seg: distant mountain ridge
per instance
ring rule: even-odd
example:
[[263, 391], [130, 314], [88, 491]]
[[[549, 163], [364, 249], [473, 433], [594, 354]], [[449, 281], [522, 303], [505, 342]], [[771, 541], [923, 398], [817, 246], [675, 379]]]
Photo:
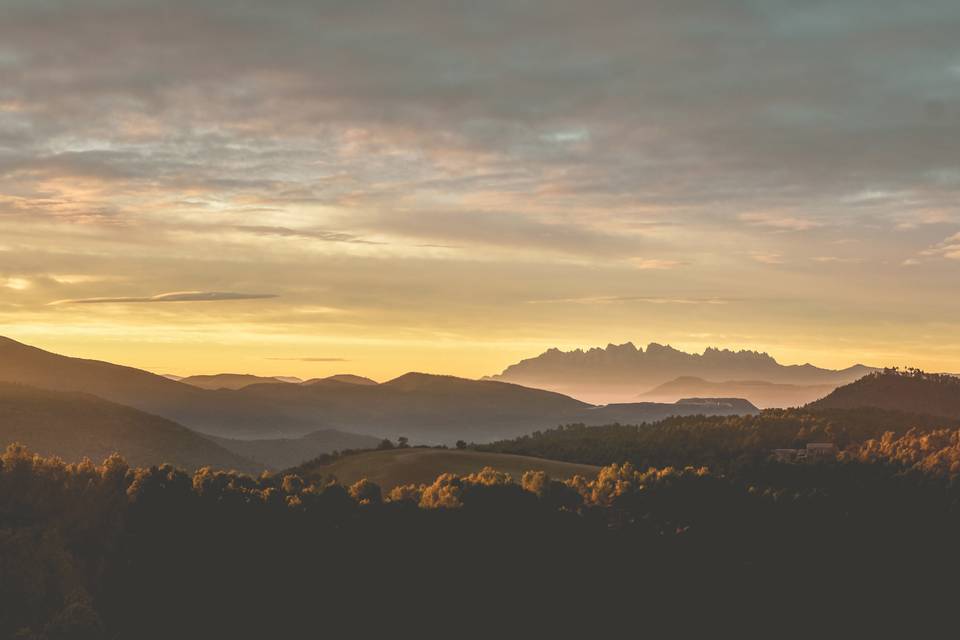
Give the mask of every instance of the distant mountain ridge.
[[206, 434], [235, 439], [292, 439], [326, 428], [383, 438], [405, 436], [416, 442], [453, 444], [458, 438], [479, 443], [519, 435], [568, 423], [601, 424], [614, 421], [640, 423], [672, 415], [713, 414], [757, 410], [747, 402], [734, 409], [724, 403], [677, 404], [631, 403], [612, 408], [598, 407], [556, 392], [499, 381], [477, 380], [412, 372], [380, 384], [360, 384], [335, 380], [312, 384], [260, 383], [237, 389], [202, 389], [130, 367], [54, 354], [0, 337], [0, 379], [61, 391], [81, 391], [164, 417]]
[[196, 375], [184, 377], [178, 377], [164, 376], [182, 383], [204, 389], [213, 390], [224, 389], [239, 390], [257, 384], [273, 384], [280, 383], [308, 385], [333, 382], [340, 383], [367, 385], [374, 385], [379, 384], [372, 379], [351, 374], [338, 374], [321, 378], [314, 378], [306, 380], [291, 376], [262, 376], [250, 374], [222, 373], [218, 374]]
[[242, 374], [223, 373], [207, 375], [194, 375], [178, 379], [179, 382], [204, 389], [230, 389], [237, 390], [255, 384], [268, 383], [289, 382], [278, 377], [268, 377], [249, 374]]
[[810, 364], [796, 365], [781, 365], [767, 353], [747, 350], [734, 351], [709, 347], [701, 354], [683, 352], [670, 346], [652, 342], [645, 349], [628, 342], [620, 345], [609, 344], [606, 348], [566, 351], [553, 348], [536, 357], [523, 360], [506, 368], [503, 372], [489, 378], [552, 390], [597, 402], [635, 397], [646, 389], [686, 376], [718, 381], [751, 380], [794, 385], [838, 385], [850, 382], [877, 369], [859, 364], [840, 370], [823, 369]]
[[693, 415], [754, 415], [759, 413], [759, 409], [747, 400], [739, 398], [682, 398], [673, 403], [640, 402], [636, 403], [616, 403], [595, 407], [584, 412], [585, 419], [579, 421], [586, 424], [599, 425], [616, 423], [627, 424], [658, 421], [670, 417], [679, 417]]
[[645, 400], [659, 402], [670, 402], [688, 396], [727, 396], [747, 399], [761, 409], [777, 407], [798, 407], [825, 396], [835, 389], [835, 385], [797, 385], [754, 380], [737, 380], [721, 382], [713, 382], [692, 376], [682, 376], [658, 386], [637, 396], [637, 400]]
[[366, 377], [350, 374], [337, 374], [321, 378], [315, 378], [304, 381], [300, 384], [307, 385], [332, 382], [370, 386], [379, 384], [378, 382]]

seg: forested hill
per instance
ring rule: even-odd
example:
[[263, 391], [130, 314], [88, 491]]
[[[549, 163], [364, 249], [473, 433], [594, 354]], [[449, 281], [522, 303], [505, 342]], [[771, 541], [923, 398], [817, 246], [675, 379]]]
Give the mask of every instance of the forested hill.
[[473, 447], [477, 450], [540, 457], [576, 463], [599, 465], [630, 462], [640, 468], [669, 466], [706, 465], [717, 470], [730, 470], [767, 459], [774, 448], [801, 448], [812, 442], [831, 442], [842, 449], [881, 437], [888, 432], [898, 437], [913, 429], [928, 432], [938, 428], [955, 426], [959, 422], [941, 417], [872, 408], [856, 409], [767, 409], [756, 415], [732, 416], [697, 416], [673, 417], [648, 425], [611, 424], [603, 426], [567, 425], [521, 437]]
[[834, 408], [852, 409], [869, 407], [935, 415], [955, 419], [960, 418], [960, 377], [942, 374], [931, 374], [915, 369], [898, 370], [888, 369], [869, 375], [835, 390], [827, 396], [808, 405], [811, 409]]

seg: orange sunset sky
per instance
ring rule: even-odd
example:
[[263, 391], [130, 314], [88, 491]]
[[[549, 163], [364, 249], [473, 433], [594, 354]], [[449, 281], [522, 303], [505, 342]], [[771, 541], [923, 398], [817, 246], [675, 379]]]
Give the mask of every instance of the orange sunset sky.
[[848, 15], [819, 2], [649, 3], [642, 12], [629, 2], [473, 3], [461, 4], [280, 2], [283, 12], [239, 3], [92, 2], [52, 11], [46, 3], [7, 1], [0, 27], [0, 334], [54, 351], [183, 375], [227, 371], [309, 377], [348, 372], [384, 379], [412, 370], [480, 377], [544, 350], [654, 341], [697, 352], [708, 346], [765, 350], [784, 363], [907, 365], [960, 372], [960, 209], [960, 49], [946, 24], [956, 5], [927, 3], [923, 10], [881, 1]]

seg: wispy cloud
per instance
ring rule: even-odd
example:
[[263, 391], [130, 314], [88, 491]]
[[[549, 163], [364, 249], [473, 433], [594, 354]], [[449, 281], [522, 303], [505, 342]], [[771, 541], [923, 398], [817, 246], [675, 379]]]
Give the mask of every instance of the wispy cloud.
[[335, 357], [268, 357], [267, 360], [278, 361], [287, 361], [310, 362], [348, 362], [348, 359]]
[[31, 281], [28, 279], [20, 277], [9, 277], [5, 278], [0, 278], [0, 286], [17, 291], [23, 291], [29, 289], [32, 285]]
[[755, 261], [763, 264], [776, 265], [783, 264], [784, 262], [782, 255], [777, 253], [765, 253], [755, 252], [750, 254], [750, 258]]
[[665, 259], [643, 258], [632, 258], [627, 261], [635, 268], [643, 270], [661, 270], [672, 269], [686, 264], [682, 261]]
[[783, 231], [804, 231], [823, 226], [821, 222], [811, 219], [773, 213], [742, 213], [738, 215], [738, 219], [751, 225], [771, 228], [771, 229]]
[[110, 303], [114, 304], [135, 303], [180, 302], [206, 302], [266, 299], [278, 297], [274, 294], [228, 292], [212, 291], [187, 291], [185, 292], [170, 292], [147, 297], [97, 297], [59, 300], [49, 303], [53, 305], [78, 304], [99, 304]]
[[960, 232], [952, 235], [941, 242], [920, 252], [920, 256], [938, 256], [953, 260], [960, 260]]
[[85, 284], [115, 280], [122, 280], [120, 276], [95, 275], [85, 274], [48, 274], [48, 278], [58, 284], [67, 285]]
[[711, 305], [721, 305], [731, 303], [730, 299], [715, 298], [667, 297], [645, 296], [587, 296], [580, 297], [534, 300], [530, 300], [527, 304], [607, 304], [633, 302], [652, 304], [671, 304], [694, 305], [702, 304]]
[[816, 256], [811, 258], [812, 261], [820, 263], [847, 264], [855, 264], [864, 262], [862, 258], [852, 257], [828, 256]]
[[271, 236], [317, 240], [327, 242], [370, 244], [382, 244], [384, 243], [364, 239], [349, 233], [315, 229], [296, 229], [280, 226], [240, 225], [233, 228], [237, 231], [262, 236]]

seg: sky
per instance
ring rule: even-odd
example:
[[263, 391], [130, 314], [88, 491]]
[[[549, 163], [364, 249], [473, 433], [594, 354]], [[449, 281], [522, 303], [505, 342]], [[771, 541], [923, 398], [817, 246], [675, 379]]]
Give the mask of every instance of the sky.
[[0, 334], [51, 350], [183, 375], [227, 371], [310, 377], [350, 371], [383, 380], [413, 369], [479, 378], [546, 349], [655, 341], [698, 352], [708, 346], [765, 350], [785, 363], [907, 365], [960, 372], [960, 3], [945, 1], [683, 0], [420, 1], [0, 0]]

